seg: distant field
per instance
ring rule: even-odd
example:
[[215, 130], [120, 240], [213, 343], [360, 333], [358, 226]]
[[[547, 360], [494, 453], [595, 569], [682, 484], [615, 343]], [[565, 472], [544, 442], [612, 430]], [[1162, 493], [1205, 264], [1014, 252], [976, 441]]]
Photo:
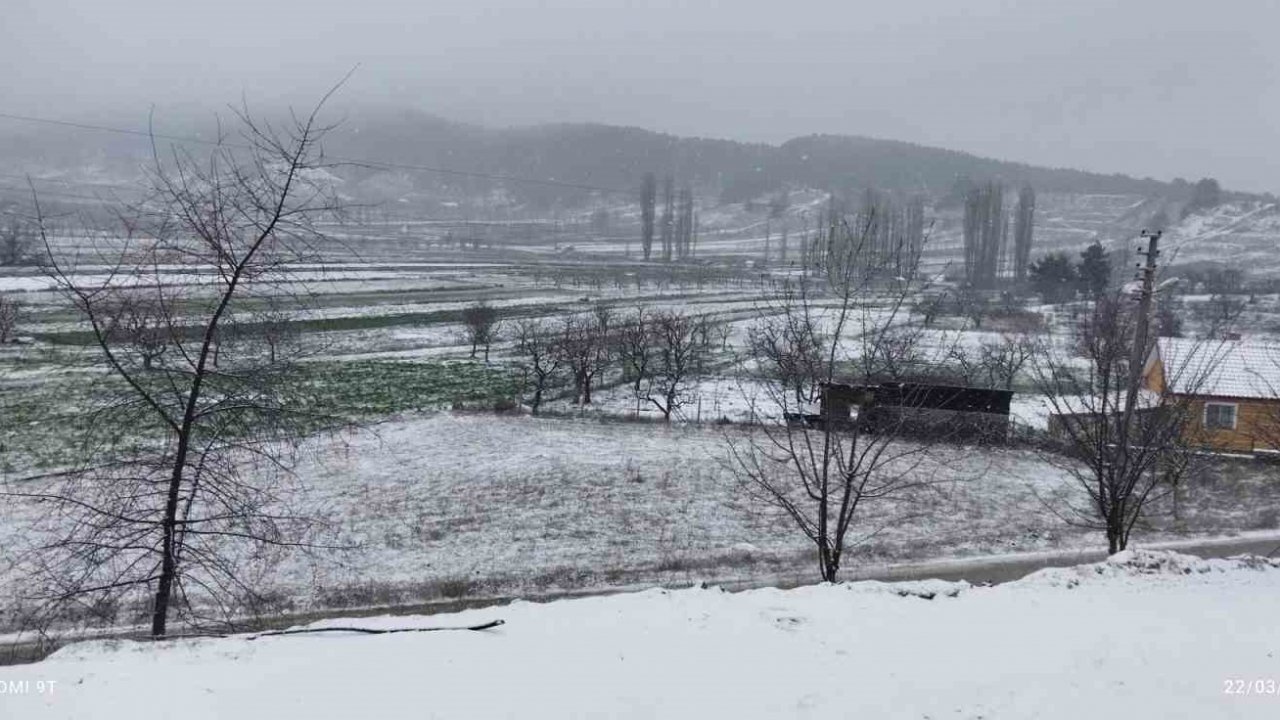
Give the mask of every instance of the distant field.
[[[725, 464], [725, 439], [762, 414], [744, 350], [752, 321], [769, 310], [762, 301], [795, 270], [780, 255], [780, 228], [787, 227], [794, 254], [803, 235], [802, 214], [821, 208], [820, 199], [795, 205], [781, 219], [727, 211], [706, 235], [697, 261], [673, 267], [637, 261], [638, 243], [609, 234], [567, 242], [565, 235], [533, 235], [515, 246], [445, 247], [436, 226], [392, 223], [353, 231], [325, 264], [306, 267], [296, 286], [309, 300], [288, 310], [307, 359], [288, 378], [296, 406], [357, 421], [365, 430], [313, 437], [300, 455], [295, 498], [327, 521], [325, 544], [348, 549], [245, 556], [246, 575], [272, 599], [274, 610], [330, 608], [413, 602], [437, 598], [686, 581], [704, 576], [754, 578], [811, 572], [810, 550], [784, 520], [744, 503]], [[498, 338], [488, 365], [471, 358], [460, 324], [462, 309], [482, 299], [499, 309], [504, 318], [539, 317], [554, 321], [603, 305], [622, 315], [637, 308], [680, 309], [727, 328], [670, 427], [611, 370], [602, 377], [592, 407], [580, 408], [561, 392], [550, 393], [542, 419], [516, 409], [517, 375], [510, 334]], [[25, 304], [20, 344], [0, 346], [0, 481], [27, 485], [29, 476], [74, 465], [95, 457], [85, 438], [106, 428], [124, 437], [124, 450], [155, 437], [147, 422], [123, 422], [100, 409], [119, 383], [98, 370], [87, 330], [38, 271], [0, 269], [0, 288]], [[942, 447], [928, 468], [946, 481], [928, 498], [870, 508], [849, 565], [1096, 544], [1096, 533], [1066, 524], [1050, 510], [1050, 498], [1069, 490], [1059, 471], [1030, 449], [975, 449], [959, 445]], [[1228, 464], [1206, 468], [1192, 482], [1176, 523], [1164, 506], [1138, 540], [1280, 527], [1280, 488], [1257, 466]], [[1141, 198], [1124, 196], [1044, 197], [1041, 248], [1074, 251], [1095, 239], [1124, 242], [1152, 208]], [[1190, 258], [1238, 247], [1247, 255], [1269, 242], [1269, 208], [1230, 208], [1172, 231], [1170, 247]], [[10, 503], [0, 507], [0, 603], [15, 603], [22, 551], [37, 547], [48, 519], [36, 504]], [[940, 317], [920, 338], [927, 362], [944, 362], [947, 349], [1000, 341], [1010, 330], [996, 321], [978, 329], [960, 316]], [[957, 215], [948, 210], [937, 217], [929, 267], [953, 268], [960, 251]], [[1245, 323], [1260, 336], [1280, 330], [1280, 296], [1258, 295], [1246, 307]], [[1046, 410], [1023, 374], [1015, 383], [1014, 420], [1043, 428]], [[1069, 345], [1070, 308], [1032, 307], [1030, 312], [1054, 316], [1041, 339]], [[147, 281], [198, 289], [210, 279], [170, 266]], [[101, 268], [84, 267], [84, 276], [105, 278]], [[763, 263], [766, 228], [773, 257]]]

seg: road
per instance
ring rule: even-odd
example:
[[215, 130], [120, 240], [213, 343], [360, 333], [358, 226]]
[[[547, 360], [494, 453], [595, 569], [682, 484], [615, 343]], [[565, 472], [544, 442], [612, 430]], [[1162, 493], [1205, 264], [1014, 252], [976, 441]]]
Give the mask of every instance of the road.
[[[997, 584], [1019, 579], [1035, 571], [1049, 567], [1065, 567], [1102, 561], [1107, 555], [1104, 549], [1055, 551], [905, 564], [867, 568], [860, 572], [855, 572], [851, 580], [869, 580], [896, 581], [934, 579], [953, 581], [966, 581], [972, 584]], [[1280, 535], [1256, 535], [1240, 538], [1177, 541], [1160, 543], [1142, 544], [1143, 549], [1171, 550], [1205, 558], [1218, 558], [1241, 554], [1272, 556], [1280, 555]]]

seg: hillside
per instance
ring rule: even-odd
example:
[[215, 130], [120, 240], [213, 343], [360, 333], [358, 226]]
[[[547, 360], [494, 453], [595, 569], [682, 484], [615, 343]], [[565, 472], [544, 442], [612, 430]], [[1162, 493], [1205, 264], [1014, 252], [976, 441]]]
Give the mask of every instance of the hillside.
[[[895, 141], [849, 136], [810, 136], [793, 139], [777, 146], [715, 139], [679, 137], [636, 128], [589, 124], [561, 124], [509, 129], [492, 129], [449, 122], [423, 113], [405, 110], [356, 113], [331, 136], [330, 148], [338, 154], [441, 167], [464, 168], [489, 173], [530, 177], [631, 190], [645, 171], [672, 175], [725, 202], [740, 202], [789, 187], [815, 188], [840, 193], [855, 193], [867, 187], [941, 197], [951, 192], [958, 179], [999, 180], [1011, 185], [1029, 183], [1045, 192], [1180, 196], [1184, 188], [1155, 180], [1032, 166]], [[552, 187], [506, 185], [508, 190], [533, 203], [583, 200], [588, 193]], [[420, 181], [454, 187], [459, 183], [437, 177]]]
[[[997, 179], [1014, 186], [1029, 183], [1042, 192], [1181, 197], [1187, 192], [1185, 183], [1164, 183], [1155, 180], [1033, 166], [896, 141], [849, 136], [808, 136], [773, 145], [674, 136], [637, 128], [590, 124], [559, 124], [511, 128], [491, 128], [454, 122], [411, 109], [361, 108], [349, 112], [328, 137], [325, 148], [332, 157], [467, 171], [473, 175], [347, 165], [340, 168], [350, 191], [370, 201], [410, 197], [462, 199], [499, 193], [505, 199], [534, 207], [580, 206], [597, 194], [590, 189], [482, 178], [475, 175], [494, 175], [545, 180], [632, 192], [645, 172], [674, 175], [681, 184], [692, 184], [703, 197], [738, 203], [787, 188], [814, 188], [839, 194], [856, 193], [867, 187], [946, 198], [962, 177], [978, 181]], [[6, 173], [55, 177], [131, 180], [150, 150], [147, 138], [9, 121], [0, 122], [0, 163]], [[187, 116], [161, 116], [157, 121], [158, 133], [213, 138], [217, 128], [206, 118], [196, 121]]]

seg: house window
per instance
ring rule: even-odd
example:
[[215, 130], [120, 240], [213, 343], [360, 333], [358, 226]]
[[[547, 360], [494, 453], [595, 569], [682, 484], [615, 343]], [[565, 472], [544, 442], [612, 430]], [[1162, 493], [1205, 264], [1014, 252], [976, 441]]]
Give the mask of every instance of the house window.
[[1204, 413], [1204, 426], [1209, 429], [1236, 429], [1237, 405], [1225, 403], [1206, 403]]

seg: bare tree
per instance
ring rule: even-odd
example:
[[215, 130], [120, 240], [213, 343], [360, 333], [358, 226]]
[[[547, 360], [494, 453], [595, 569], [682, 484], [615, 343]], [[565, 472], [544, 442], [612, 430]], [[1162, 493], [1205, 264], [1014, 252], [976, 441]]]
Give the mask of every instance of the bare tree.
[[31, 260], [37, 235], [32, 229], [30, 223], [24, 221], [18, 215], [13, 214], [0, 227], [0, 266], [11, 266], [23, 264]]
[[600, 305], [590, 314], [567, 316], [563, 322], [559, 350], [565, 364], [571, 371], [575, 388], [575, 401], [581, 405], [592, 404], [591, 394], [596, 377], [609, 367], [614, 357], [614, 344], [611, 335], [612, 314], [606, 306]]
[[992, 308], [987, 298], [980, 292], [972, 288], [962, 288], [955, 293], [954, 298], [955, 307], [958, 314], [966, 318], [975, 329], [980, 329], [984, 321], [990, 313]]
[[271, 303], [246, 313], [246, 328], [251, 342], [258, 342], [266, 353], [267, 363], [274, 365], [280, 362], [285, 353], [293, 352], [298, 353], [302, 352], [301, 335], [297, 325], [293, 320], [292, 313], [277, 303]]
[[660, 229], [662, 246], [662, 260], [669, 263], [672, 259], [673, 244], [675, 236], [675, 202], [674, 179], [668, 174], [664, 179], [663, 186], [663, 206]]
[[[1096, 302], [1089, 318], [1078, 328], [1075, 346], [1079, 355], [1073, 358], [1046, 344], [1041, 348], [1033, 365], [1034, 381], [1052, 411], [1049, 430], [1056, 451], [1045, 456], [1066, 471], [1085, 500], [1065, 503], [1061, 516], [1072, 524], [1105, 532], [1111, 554], [1126, 549], [1133, 529], [1140, 523], [1149, 504], [1173, 491], [1188, 469], [1198, 444], [1188, 435], [1193, 408], [1188, 396], [1171, 394], [1159, 388], [1141, 387], [1138, 378], [1154, 344], [1152, 336], [1138, 337], [1138, 320], [1132, 299], [1113, 294]], [[1164, 378], [1166, 388], [1176, 379], [1180, 389], [1193, 395], [1210, 363], [1192, 363], [1166, 364]]]
[[533, 318], [525, 318], [516, 322], [514, 331], [516, 351], [519, 356], [523, 382], [522, 386], [529, 395], [527, 402], [533, 415], [538, 414], [546, 393], [560, 385], [563, 355], [558, 345], [560, 336], [545, 321]]
[[866, 341], [856, 358], [859, 375], [868, 378], [876, 378], [886, 381], [910, 381], [922, 374], [921, 369], [925, 363], [921, 347], [922, 328], [902, 323], [885, 329], [873, 335], [868, 334], [859, 339]]
[[1207, 339], [1227, 339], [1236, 332], [1241, 318], [1244, 314], [1247, 305], [1242, 299], [1220, 294], [1214, 294], [1207, 301], [1193, 305], [1195, 318], [1200, 321], [1202, 327], [1201, 336]]
[[645, 398], [662, 413], [664, 421], [669, 422], [672, 415], [688, 402], [689, 383], [693, 374], [699, 367], [707, 348], [705, 319], [677, 311], [658, 312], [652, 319], [650, 336], [656, 345], [652, 370], [646, 377]]
[[1014, 335], [1004, 334], [997, 340], [984, 340], [975, 348], [967, 348], [957, 343], [950, 349], [949, 358], [960, 370], [969, 384], [988, 388], [1012, 389], [1016, 381], [1038, 350], [1035, 342], [1025, 335]]
[[921, 324], [926, 328], [930, 327], [939, 316], [944, 315], [947, 308], [947, 300], [944, 294], [934, 292], [922, 296], [915, 302], [915, 311], [921, 318]]
[[640, 403], [644, 398], [643, 386], [650, 374], [655, 355], [652, 322], [652, 316], [642, 307], [633, 314], [622, 319], [617, 335], [617, 348], [618, 358], [622, 366], [624, 378], [630, 381], [638, 412]]
[[[84, 609], [149, 600], [151, 634], [165, 636], [174, 613], [195, 624], [210, 606], [224, 619], [262, 598], [248, 570], [252, 562], [270, 562], [275, 553], [303, 546], [316, 528], [315, 518], [291, 509], [290, 468], [300, 439], [328, 420], [306, 413], [288, 381], [291, 356], [269, 358], [250, 320], [256, 308], [300, 303], [295, 261], [315, 261], [322, 238], [314, 221], [333, 218], [338, 210], [320, 163], [320, 140], [327, 128], [318, 123], [318, 108], [280, 128], [254, 121], [246, 111], [237, 111], [242, 133], [235, 143], [221, 135], [207, 157], [199, 158], [179, 146], [165, 152], [154, 146], [149, 196], [136, 206], [119, 209], [125, 243], [103, 245], [91, 262], [109, 265], [106, 281], [88, 279], [55, 251], [37, 199], [38, 226], [50, 271], [88, 328], [112, 381], [97, 435], [85, 440], [94, 453], [88, 465], [5, 494], [42, 501], [48, 539], [31, 558], [42, 600], [31, 620], [42, 625], [65, 621]], [[199, 281], [181, 284], [163, 282], [160, 265], [182, 262]]]
[[692, 250], [692, 240], [694, 229], [694, 197], [691, 188], [684, 188], [679, 192], [676, 212], [674, 240], [676, 256], [681, 260], [685, 260], [690, 257]]
[[0, 344], [7, 343], [13, 340], [20, 314], [21, 307], [18, 301], [7, 296], [0, 294]]
[[657, 186], [656, 179], [652, 172], [646, 172], [643, 177], [641, 191], [642, 251], [644, 261], [650, 261], [654, 236]]
[[759, 308], [757, 320], [748, 331], [748, 353], [757, 362], [764, 363], [769, 369], [770, 381], [781, 384], [789, 390], [792, 405], [798, 408], [815, 402], [823, 376], [825, 339], [821, 327], [823, 312], [815, 301], [811, 299], [811, 283], [785, 283], [777, 294]]
[[[770, 403], [758, 425], [744, 438], [727, 436], [732, 469], [748, 497], [782, 512], [815, 547], [818, 570], [823, 581], [836, 581], [848, 547], [858, 541], [857, 520], [868, 504], [894, 500], [904, 501], [935, 483], [924, 465], [926, 443], [899, 438], [891, 414], [874, 407], [872, 386], [879, 380], [859, 370], [872, 365], [860, 357], [876, 347], [906, 316], [907, 284], [899, 282], [891, 261], [872, 253], [871, 218], [859, 217], [852, 227], [848, 221], [837, 221], [824, 258], [825, 282], [819, 288], [807, 277], [792, 283], [761, 309], [761, 317], [751, 345], [759, 370], [754, 379]], [[830, 393], [840, 385], [862, 398], [854, 414], [843, 415]], [[808, 403], [826, 393], [821, 415], [811, 421], [797, 421], [808, 414]], [[862, 538], [872, 536], [883, 527], [867, 529]]]
[[712, 331], [718, 343], [720, 350], [724, 351], [729, 349], [729, 343], [733, 336], [733, 322], [731, 317], [721, 317], [713, 326]]
[[991, 181], [985, 185], [970, 187], [966, 196], [963, 231], [964, 239], [966, 285], [981, 290], [995, 289], [1007, 233], [1007, 222], [1003, 208], [1003, 186]]
[[1027, 279], [1027, 273], [1030, 261], [1030, 255], [1034, 240], [1034, 228], [1036, 193], [1030, 185], [1024, 185], [1019, 192], [1014, 221], [1014, 266], [1013, 271], [1015, 283], [1019, 286], [1024, 285]]
[[497, 309], [483, 302], [468, 306], [462, 312], [462, 317], [466, 339], [471, 344], [470, 357], [474, 360], [478, 348], [483, 348], [483, 354], [484, 362], [488, 364], [490, 347], [497, 337], [500, 317]]
[[103, 333], [112, 345], [129, 347], [137, 355], [143, 370], [151, 370], [170, 348], [173, 330], [170, 324], [176, 318], [168, 317], [168, 306], [145, 292], [121, 293], [99, 304], [104, 318]]

